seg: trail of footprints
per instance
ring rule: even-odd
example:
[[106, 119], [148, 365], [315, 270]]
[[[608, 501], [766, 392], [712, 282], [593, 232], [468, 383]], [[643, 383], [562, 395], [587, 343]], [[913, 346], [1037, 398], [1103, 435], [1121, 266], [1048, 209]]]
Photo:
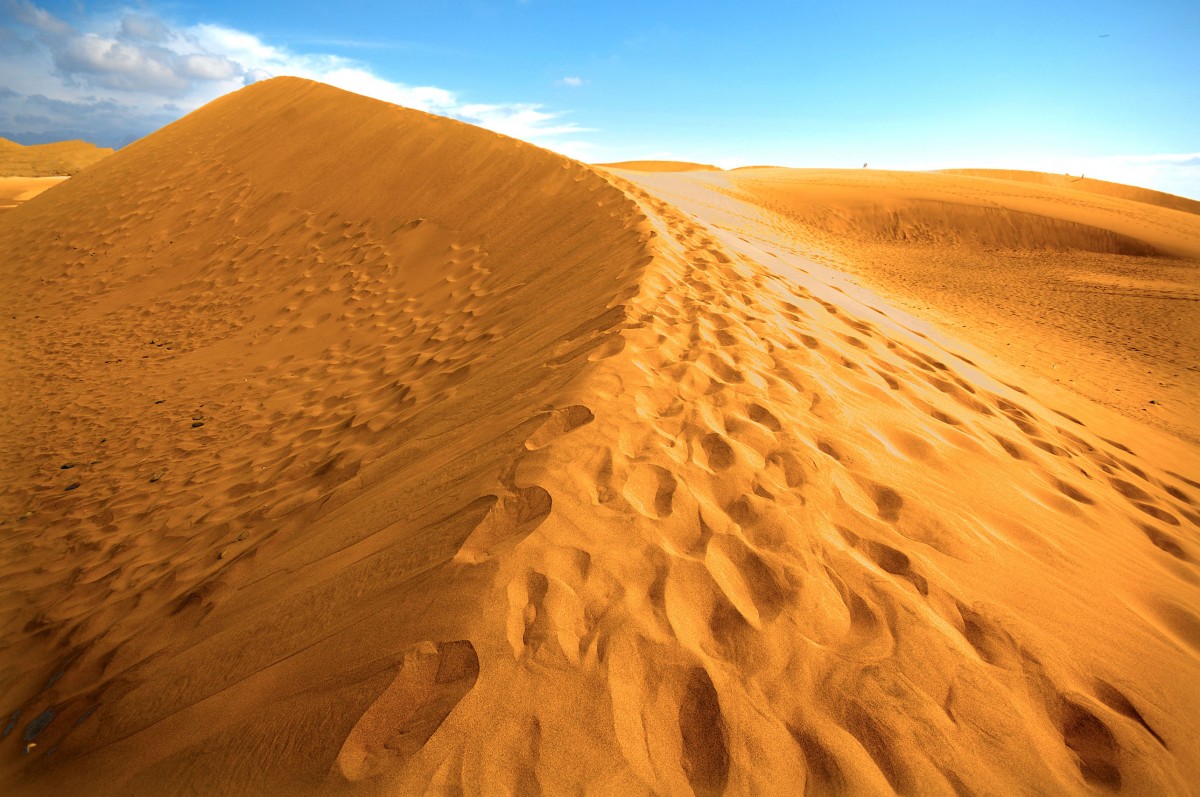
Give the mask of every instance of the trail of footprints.
[[[912, 729], [891, 727], [870, 701], [899, 703], [933, 729], [915, 745], [949, 756], [945, 722], [973, 708], [971, 690], [1003, 689], [1035, 708], [1089, 787], [1121, 789], [1123, 741], [1135, 734], [1169, 749], [1136, 697], [1097, 677], [1086, 695], [1074, 691], [986, 605], [970, 605], [945, 584], [932, 556], [909, 555], [897, 546], [969, 560], [973, 535], [909, 499], [844, 439], [849, 402], [870, 402], [934, 422], [929, 430], [949, 443], [1022, 462], [1045, 489], [1038, 499], [1055, 512], [1089, 512], [1102, 489], [1122, 495], [1130, 527], [1171, 564], [1195, 570], [1200, 485], [1181, 474], [1148, 473], [1124, 445], [1100, 440], [1069, 417], [1050, 418], [1015, 399], [978, 389], [958, 373], [962, 358], [904, 340], [731, 250], [710, 231], [632, 185], [620, 186], [646, 208], [661, 244], [639, 295], [613, 311], [626, 319], [621, 334], [587, 339], [599, 403], [556, 406], [524, 444], [529, 456], [554, 458], [555, 441], [591, 437], [586, 494], [601, 522], [624, 533], [593, 547], [540, 535], [556, 504], [549, 490], [510, 478], [454, 558], [468, 567], [501, 557], [516, 574], [506, 585], [506, 637], [516, 659], [534, 666], [598, 668], [633, 690], [613, 700], [643, 714], [642, 734], [675, 734], [679, 758], [674, 775], [632, 762], [667, 791], [721, 792], [752, 769], [753, 728], [739, 725], [748, 682], [772, 695], [771, 712], [793, 741], [810, 793], [859, 788], [844, 758], [848, 739], [897, 792], [922, 791], [938, 777], [955, 793], [969, 793], [935, 757], [917, 761], [893, 749]], [[122, 648], [111, 617], [138, 611], [146, 594], [168, 597], [180, 622], [197, 622], [223, 587], [221, 571], [282, 527], [282, 520], [350, 478], [412, 403], [452, 389], [487, 342], [503, 333], [474, 323], [476, 303], [488, 291], [486, 258], [478, 244], [450, 239], [418, 220], [401, 220], [390, 230], [292, 209], [262, 235], [242, 235], [235, 209], [273, 202], [226, 174], [212, 174], [213, 213], [234, 215], [222, 253], [134, 319], [103, 298], [122, 286], [102, 283], [97, 311], [80, 316], [81, 331], [35, 328], [23, 361], [40, 388], [67, 396], [73, 405], [27, 420], [36, 436], [52, 440], [61, 412], [87, 418], [89, 398], [62, 364], [84, 356], [112, 365], [111, 391], [129, 395], [130, 419], [86, 419], [75, 437], [37, 459], [30, 492], [3, 495], [5, 512], [59, 518], [64, 569], [37, 573], [6, 589], [33, 594], [44, 581], [66, 579], [77, 585], [71, 602], [27, 622], [24, 631], [64, 650], [56, 682], [85, 651], [103, 674]], [[468, 641], [415, 646], [391, 686], [347, 738], [336, 765], [347, 779], [367, 778], [423, 745], [475, 683], [480, 663]], [[175, 241], [137, 242], [122, 232], [152, 207], [171, 213], [171, 195], [141, 198], [134, 192], [114, 203], [121, 226], [89, 236], [122, 258], [153, 260], [187, 245], [188, 208]], [[451, 268], [436, 305], [417, 305], [388, 276], [407, 249], [445, 244]], [[94, 256], [61, 241], [48, 244], [46, 257], [65, 264], [62, 278], [44, 280], [39, 300], [71, 306], [95, 296], [97, 286], [78, 283]], [[978, 677], [935, 671], [916, 677], [914, 646], [968, 650], [981, 664]], [[936, 456], [920, 434], [897, 425], [877, 430], [878, 449], [915, 467]], [[265, 371], [280, 376], [267, 385], [242, 365], [245, 351], [280, 335], [306, 341]], [[268, 270], [283, 267], [303, 273], [280, 315], [260, 316]], [[210, 384], [193, 384], [185, 356], [228, 343]], [[368, 742], [403, 703], [402, 749]], [[929, 618], [919, 640], [898, 634], [898, 612]], [[162, 531], [153, 539], [124, 539], [119, 532], [129, 517]], [[40, 542], [26, 534], [5, 543], [4, 556], [19, 556]], [[249, 440], [255, 453], [247, 462], [227, 462], [221, 452]], [[660, 688], [678, 710], [666, 718], [653, 713]], [[139, 339], [115, 344], [109, 331], [132, 325]], [[1183, 615], [1173, 621], [1185, 637], [1200, 621]], [[170, 401], [145, 392], [147, 382], [169, 387]], [[84, 699], [70, 709], [79, 722], [92, 710]], [[21, 324], [36, 319], [33, 305], [18, 309]], [[130, 471], [146, 477], [135, 485], [114, 476]], [[645, 739], [628, 738], [622, 750], [645, 749]], [[438, 341], [431, 357], [412, 341]], [[792, 640], [784, 658], [770, 638]], [[914, 679], [888, 682], [892, 669]]]
[[[42, 445], [11, 460], [26, 470], [10, 478], [1, 501], [5, 521], [23, 532], [3, 536], [3, 556], [53, 563], [15, 576], [3, 586], [11, 605], [35, 604], [44, 585], [71, 583], [71, 596], [11, 629], [99, 672], [70, 669], [72, 683], [102, 684], [120, 675], [121, 652], [142, 617], [154, 618], [166, 603], [171, 622], [198, 623], [226, 588], [230, 570], [253, 558], [260, 545], [303, 519], [305, 506], [318, 506], [371, 459], [418, 400], [429, 403], [457, 385], [497, 331], [472, 320], [489, 274], [482, 249], [420, 220], [397, 220], [388, 228], [292, 207], [286, 196], [264, 197], [228, 174], [213, 173], [212, 204], [178, 208], [171, 195], [141, 197], [136, 188], [113, 201], [115, 228], [80, 232], [81, 240], [99, 240], [109, 260], [143, 262], [148, 274], [168, 259], [176, 270], [147, 304], [123, 303], [123, 285], [100, 274], [88, 279], [94, 249], [81, 253], [67, 241], [49, 241], [44, 258], [65, 263], [60, 277], [43, 277], [30, 301], [10, 313], [31, 332], [12, 353], [36, 394], [55, 398], [38, 416], [15, 419], [10, 427]], [[435, 302], [416, 304], [395, 270], [409, 257], [425, 257], [444, 250], [445, 266]], [[145, 214], [182, 214], [171, 241], [144, 241], [131, 232]], [[187, 231], [212, 217], [231, 233], [223, 242], [192, 241]], [[72, 362], [103, 363], [108, 377], [100, 384], [74, 376]], [[282, 338], [287, 352], [253, 368], [261, 349]], [[100, 686], [58, 711], [94, 710]], [[49, 307], [70, 326], [52, 328], [39, 321]], [[290, 284], [289, 296], [274, 295], [266, 286]], [[274, 221], [240, 218], [245, 207]], [[294, 281], [277, 279], [279, 268], [301, 276]], [[49, 686], [23, 700], [36, 706]], [[210, 254], [202, 259], [185, 254], [201, 248]], [[45, 676], [26, 672], [21, 679], [31, 682]]]
[[[1193, 483], [1174, 475], [1151, 476], [1137, 466], [1127, 448], [1095, 439], [1074, 418], [1051, 419], [1010, 398], [976, 388], [958, 373], [958, 355], [933, 356], [938, 347], [913, 345], [737, 255], [677, 211], [629, 184], [620, 184], [658, 220], [659, 262], [630, 306], [622, 343], [601, 353], [596, 384], [619, 386], [595, 423], [594, 409], [567, 408], [559, 416], [586, 417], [595, 443], [588, 470], [600, 522], [625, 525], [625, 537], [585, 550], [535, 534], [515, 555], [527, 564], [509, 585], [509, 641], [517, 658], [555, 666], [602, 667], [614, 678], [639, 677], [648, 703], [668, 672], [677, 672], [679, 771], [696, 793], [720, 793], [739, 766], [742, 779], [754, 764], [732, 740], [744, 732], [724, 704], [744, 700], [742, 683], [793, 683], [795, 675], [766, 636], [796, 639], [792, 655], [813, 658], [805, 673], [824, 672], [828, 682], [813, 693], [818, 710], [790, 692], [773, 704], [805, 763], [810, 793], [858, 788], [839, 760], [847, 733], [874, 763], [885, 782], [901, 793], [924, 791], [937, 778], [958, 794], [970, 793], [952, 774], [954, 745], [942, 730], [925, 739], [908, 739], [912, 729], [888, 726], [888, 716], [927, 715], [933, 729], [974, 707], [954, 671], [914, 676], [914, 645], [969, 650], [982, 668], [969, 687], [1006, 689], [1037, 714], [1088, 787], [1121, 789], [1123, 740], [1137, 734], [1168, 747], [1128, 694], [1098, 678], [1087, 695], [1073, 691], [981, 605], [966, 606], [925, 557], [911, 556], [886, 541], [894, 535], [945, 556], [970, 560], [985, 531], [956, 528], [933, 509], [913, 505], [838, 439], [847, 395], [894, 407], [903, 417], [930, 417], [928, 431], [965, 450], [1028, 462], [1050, 512], [1087, 512], [1094, 492], [1111, 486], [1128, 501], [1127, 517], [1163, 555], [1190, 565], [1196, 556], [1182, 528], [1200, 526]], [[880, 449], [916, 468], [935, 455], [920, 433], [898, 427], [879, 431]], [[641, 625], [636, 635], [662, 654], [652, 662], [631, 654], [623, 628]], [[903, 708], [896, 714], [875, 711], [843, 696], [877, 694]], [[896, 611], [924, 616], [923, 630], [898, 636]], [[805, 509], [829, 494], [840, 496], [835, 518]], [[931, 756], [921, 761], [894, 749], [894, 739], [907, 739]], [[670, 732], [659, 718], [643, 712], [643, 733]], [[909, 674], [919, 682], [883, 684], [890, 670]], [[645, 739], [630, 738], [621, 749], [639, 749]], [[673, 790], [669, 776], [659, 774], [659, 788]], [[537, 434], [526, 447], [537, 450], [546, 444]]]

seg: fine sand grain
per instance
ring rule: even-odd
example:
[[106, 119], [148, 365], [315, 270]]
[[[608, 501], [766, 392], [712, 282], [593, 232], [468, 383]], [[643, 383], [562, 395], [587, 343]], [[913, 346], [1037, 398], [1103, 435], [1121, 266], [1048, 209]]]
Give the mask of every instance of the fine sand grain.
[[[1152, 332], [1169, 337], [1147, 369], [1193, 365], [1198, 217], [1170, 208], [1049, 186], [954, 175], [599, 170], [488, 132], [294, 78], [275, 78], [222, 98], [0, 216], [0, 291], [10, 299], [0, 320], [0, 792], [7, 794], [511, 794], [1190, 795], [1200, 780], [1200, 482], [1195, 413], [1160, 417], [1095, 401], [1085, 386], [1055, 382], [1044, 363], [1061, 356], [1073, 374], [1134, 391], [1142, 378], [1113, 362], [1123, 342], [1093, 340], [1091, 324], [1107, 325], [1141, 347]], [[1082, 285], [1088, 299], [1061, 306], [1060, 285]], [[1002, 344], [1019, 337], [1029, 363]]]

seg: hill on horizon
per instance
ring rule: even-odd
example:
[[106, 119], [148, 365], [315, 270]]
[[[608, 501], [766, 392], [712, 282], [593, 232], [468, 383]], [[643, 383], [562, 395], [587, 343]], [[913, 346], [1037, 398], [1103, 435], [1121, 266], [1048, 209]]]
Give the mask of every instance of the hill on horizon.
[[960, 168], [938, 170], [942, 173], [1007, 180], [1060, 187], [1151, 204], [1200, 215], [1200, 201], [1159, 191], [1081, 176], [1061, 175], [1034, 171]]
[[0, 137], [0, 177], [32, 177], [69, 176], [113, 154], [113, 149], [98, 147], [85, 141], [75, 140], [25, 146]]

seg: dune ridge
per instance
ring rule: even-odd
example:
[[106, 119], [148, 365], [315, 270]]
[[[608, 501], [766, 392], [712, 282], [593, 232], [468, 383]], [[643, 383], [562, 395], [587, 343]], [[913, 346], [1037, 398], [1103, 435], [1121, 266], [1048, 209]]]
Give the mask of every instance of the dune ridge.
[[0, 137], [0, 177], [34, 177], [69, 176], [113, 154], [114, 150], [110, 148], [103, 148], [82, 140], [63, 141], [37, 145], [23, 145]]
[[719, 176], [599, 171], [493, 134], [295, 79], [274, 79], [221, 99], [0, 218], [5, 289], [16, 298], [4, 329], [5, 404], [3, 630], [4, 780], [11, 792], [335, 794], [432, 793], [753, 794], [1191, 793], [1200, 762], [1199, 492], [1194, 445], [1056, 394], [1044, 401], [988, 353], [942, 336], [871, 291], [851, 289], [805, 253], [803, 234]]

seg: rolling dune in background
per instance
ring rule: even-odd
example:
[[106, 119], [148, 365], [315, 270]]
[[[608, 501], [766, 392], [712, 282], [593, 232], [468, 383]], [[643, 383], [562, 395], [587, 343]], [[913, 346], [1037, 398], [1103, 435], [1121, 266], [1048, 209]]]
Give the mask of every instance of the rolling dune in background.
[[1031, 183], [1065, 188], [1156, 205], [1195, 214], [1200, 214], [1200, 201], [1185, 198], [1162, 192], [1080, 176], [1062, 175], [1028, 171], [992, 169], [945, 169], [941, 173]]
[[95, 146], [89, 142], [77, 140], [26, 146], [0, 137], [0, 176], [29, 177], [69, 176], [113, 154], [114, 150]]
[[[13, 794], [1194, 794], [1200, 768], [1200, 479], [1194, 399], [1200, 218], [1171, 208], [1055, 187], [956, 175], [759, 169], [719, 171], [596, 169], [485, 131], [290, 77], [232, 93], [0, 216], [3, 366], [0, 479], [0, 789]], [[1098, 384], [1136, 393], [1149, 383], [1159, 385], [1153, 414], [1123, 400], [1097, 401]], [[1057, 382], [1047, 362], [1061, 363], [1075, 383]], [[1151, 353], [1117, 362], [1132, 341]]]

